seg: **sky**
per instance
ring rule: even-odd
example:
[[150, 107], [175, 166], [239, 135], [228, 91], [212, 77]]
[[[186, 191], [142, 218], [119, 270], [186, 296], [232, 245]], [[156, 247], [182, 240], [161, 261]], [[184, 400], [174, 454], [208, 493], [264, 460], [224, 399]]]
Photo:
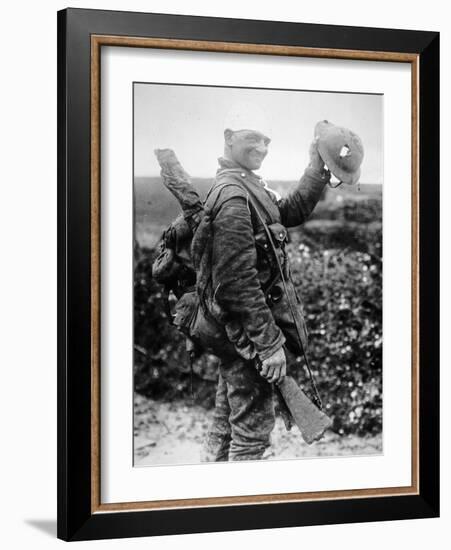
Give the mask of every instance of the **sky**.
[[135, 176], [157, 176], [160, 171], [153, 150], [157, 148], [170, 148], [174, 150], [185, 169], [193, 177], [214, 177], [217, 167], [217, 158], [223, 155], [224, 141], [223, 133], [234, 112], [239, 112], [248, 105], [253, 112], [253, 118], [261, 121], [271, 141], [267, 157], [258, 173], [268, 180], [295, 180], [300, 177], [309, 160], [308, 153], [310, 144], [314, 136], [314, 127], [317, 122], [325, 119], [337, 125], [346, 127], [359, 135], [363, 143], [365, 153], [361, 171], [361, 183], [383, 183], [383, 95], [309, 91], [296, 91], [141, 83], [134, 83], [134, 160]]

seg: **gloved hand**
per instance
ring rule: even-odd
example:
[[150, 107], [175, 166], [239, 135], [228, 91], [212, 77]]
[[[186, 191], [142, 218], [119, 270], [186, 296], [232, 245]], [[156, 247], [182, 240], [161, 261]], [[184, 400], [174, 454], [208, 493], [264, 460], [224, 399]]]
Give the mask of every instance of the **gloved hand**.
[[325, 163], [319, 153], [318, 148], [318, 138], [315, 138], [313, 142], [311, 143], [309, 151], [310, 161], [309, 166], [319, 172], [322, 173], [324, 170]]
[[286, 358], [284, 349], [281, 347], [268, 358], [262, 361], [261, 364], [260, 375], [266, 379], [270, 383], [280, 383], [286, 375]]

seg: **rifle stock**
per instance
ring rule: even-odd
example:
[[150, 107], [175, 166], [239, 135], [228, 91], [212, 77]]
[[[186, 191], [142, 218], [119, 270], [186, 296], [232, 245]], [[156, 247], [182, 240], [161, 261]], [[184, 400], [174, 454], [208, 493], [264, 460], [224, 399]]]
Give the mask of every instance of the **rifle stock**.
[[313, 403], [299, 387], [291, 376], [285, 376], [281, 383], [277, 386], [292, 416], [294, 421], [298, 427], [305, 442], [309, 444], [319, 440], [323, 436], [325, 431], [332, 426], [332, 420]]

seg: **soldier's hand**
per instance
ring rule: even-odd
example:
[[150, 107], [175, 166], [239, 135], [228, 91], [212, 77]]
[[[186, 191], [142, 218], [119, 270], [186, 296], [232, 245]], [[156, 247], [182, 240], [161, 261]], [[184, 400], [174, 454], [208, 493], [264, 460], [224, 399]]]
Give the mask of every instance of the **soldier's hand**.
[[325, 163], [319, 153], [318, 148], [318, 137], [311, 143], [309, 151], [310, 161], [310, 166], [319, 172], [323, 172]]
[[280, 383], [286, 375], [286, 358], [284, 349], [281, 347], [272, 355], [268, 358], [262, 361], [260, 375], [266, 379], [270, 383]]

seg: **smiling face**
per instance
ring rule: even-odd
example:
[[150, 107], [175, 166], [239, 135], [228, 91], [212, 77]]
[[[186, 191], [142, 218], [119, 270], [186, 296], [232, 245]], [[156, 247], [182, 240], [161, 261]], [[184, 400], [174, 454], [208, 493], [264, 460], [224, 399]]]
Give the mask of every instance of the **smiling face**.
[[225, 150], [228, 157], [236, 162], [241, 166], [249, 170], [255, 170], [259, 169], [268, 151], [268, 146], [270, 142], [269, 138], [260, 132], [252, 130], [245, 129], [237, 131], [226, 129], [224, 133], [225, 139]]

